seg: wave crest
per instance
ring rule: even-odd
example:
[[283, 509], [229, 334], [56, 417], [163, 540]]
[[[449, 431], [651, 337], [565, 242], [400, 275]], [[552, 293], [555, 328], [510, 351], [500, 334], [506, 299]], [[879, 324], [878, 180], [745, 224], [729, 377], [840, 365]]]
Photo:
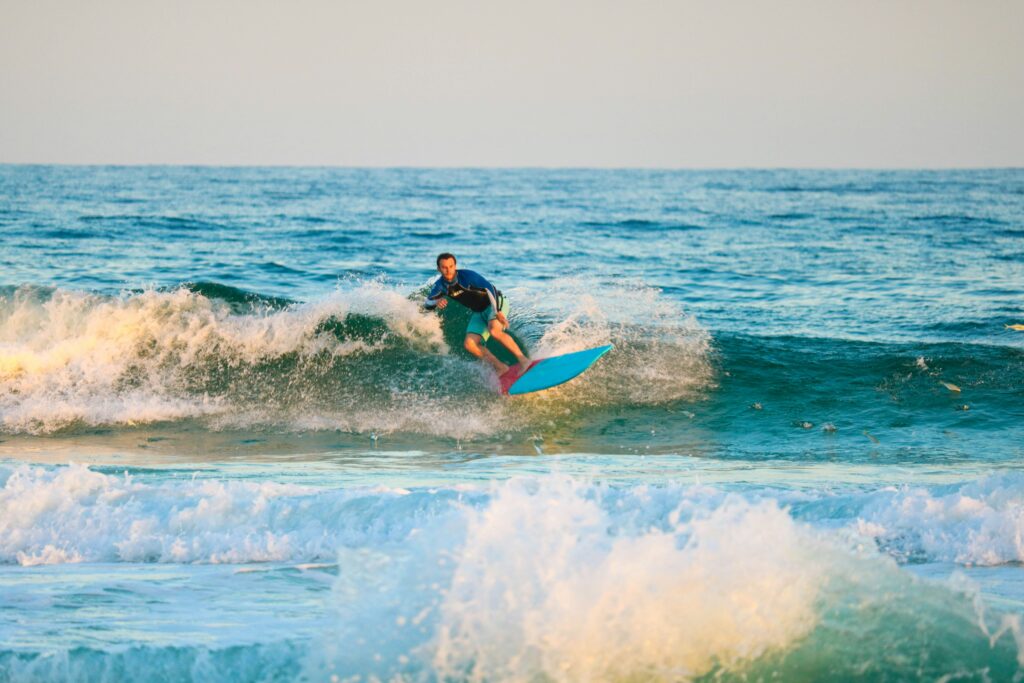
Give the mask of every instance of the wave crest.
[[296, 374], [324, 374], [343, 358], [402, 347], [442, 354], [447, 350], [437, 319], [421, 314], [417, 305], [395, 290], [371, 282], [351, 291], [337, 291], [318, 301], [277, 308], [253, 304], [248, 312], [238, 313], [230, 303], [183, 287], [170, 291], [152, 290], [113, 297], [65, 290], [22, 287], [0, 300], [0, 424], [9, 432], [47, 433], [76, 424], [131, 424], [223, 413], [235, 403], [255, 394], [271, 398], [287, 391]]

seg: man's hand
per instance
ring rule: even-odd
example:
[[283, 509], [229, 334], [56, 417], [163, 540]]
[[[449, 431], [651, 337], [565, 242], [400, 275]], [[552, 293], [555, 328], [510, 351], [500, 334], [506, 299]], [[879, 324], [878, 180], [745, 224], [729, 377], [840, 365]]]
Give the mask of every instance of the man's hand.
[[448, 302], [447, 298], [441, 298], [437, 303], [435, 308], [438, 310], [442, 310], [447, 306]]
[[506, 329], [509, 325], [508, 321], [505, 315], [501, 311], [497, 311], [495, 318], [503, 325]]

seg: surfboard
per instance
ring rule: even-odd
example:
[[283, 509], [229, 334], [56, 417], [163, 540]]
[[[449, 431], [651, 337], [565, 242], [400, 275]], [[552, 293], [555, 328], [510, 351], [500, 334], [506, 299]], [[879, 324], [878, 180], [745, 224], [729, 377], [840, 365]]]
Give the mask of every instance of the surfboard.
[[562, 384], [571, 380], [584, 372], [606, 353], [612, 349], [612, 344], [536, 360], [521, 374], [518, 366], [513, 366], [499, 377], [502, 394], [515, 395], [536, 392]]

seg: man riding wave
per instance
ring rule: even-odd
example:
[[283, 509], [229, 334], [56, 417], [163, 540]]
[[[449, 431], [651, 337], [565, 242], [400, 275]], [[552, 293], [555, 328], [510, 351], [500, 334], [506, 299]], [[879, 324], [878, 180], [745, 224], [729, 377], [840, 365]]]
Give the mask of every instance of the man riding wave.
[[464, 348], [477, 358], [482, 358], [491, 364], [499, 375], [505, 373], [509, 368], [488, 350], [485, 344], [488, 337], [493, 337], [516, 357], [522, 372], [530, 366], [530, 359], [523, 353], [514, 339], [505, 331], [509, 325], [507, 317], [509, 309], [507, 301], [495, 287], [481, 275], [471, 270], [456, 268], [456, 256], [447, 252], [439, 255], [436, 260], [437, 268], [441, 275], [431, 288], [424, 305], [429, 309], [444, 310], [450, 298], [472, 310], [464, 342]]

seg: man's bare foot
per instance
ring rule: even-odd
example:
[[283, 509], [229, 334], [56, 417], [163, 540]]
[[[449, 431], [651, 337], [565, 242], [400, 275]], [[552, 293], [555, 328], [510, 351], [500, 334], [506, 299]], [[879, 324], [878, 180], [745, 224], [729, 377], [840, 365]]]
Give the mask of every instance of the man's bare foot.
[[510, 369], [510, 366], [505, 364], [500, 361], [495, 360], [495, 361], [492, 365], [498, 376], [502, 375]]
[[529, 368], [533, 360], [525, 356], [523, 356], [517, 360], [519, 360], [518, 365], [521, 373], [525, 373]]

